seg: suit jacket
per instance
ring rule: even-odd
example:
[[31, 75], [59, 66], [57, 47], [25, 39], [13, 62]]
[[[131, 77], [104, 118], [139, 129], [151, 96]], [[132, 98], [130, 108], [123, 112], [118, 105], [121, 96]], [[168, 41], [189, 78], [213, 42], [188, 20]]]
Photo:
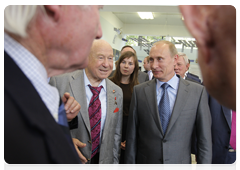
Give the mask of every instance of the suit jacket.
[[115, 70], [114, 69], [108, 77], [112, 77], [114, 74]]
[[68, 128], [57, 124], [32, 84], [29, 80], [15, 63], [9, 56], [8, 54], [4, 52], [4, 158], [7, 163], [20, 164], [36, 164], [59, 163], [64, 164], [69, 163], [73, 164], [80, 163], [80, 160], [73, 145]]
[[[145, 82], [149, 80], [148, 74], [140, 71], [138, 71], [138, 79], [139, 83], [141, 83]], [[112, 77], [114, 74], [115, 70], [114, 69], [108, 77]]]
[[131, 102], [127, 133], [125, 159], [125, 163], [156, 164], [162, 163], [167, 164], [191, 164], [191, 137], [194, 126], [196, 123], [198, 137], [201, 139], [198, 143], [198, 151], [199, 163], [211, 163], [212, 155], [211, 130], [211, 119], [206, 91], [204, 87], [195, 83], [186, 81], [180, 78], [178, 90], [175, 103], [169, 124], [164, 136], [159, 116], [156, 92], [156, 81], [155, 79], [136, 86], [135, 85], [132, 97]]
[[149, 81], [149, 79], [148, 74], [141, 71], [138, 71], [138, 79], [139, 83], [143, 83], [144, 82]]
[[[100, 153], [99, 158], [99, 164], [110, 164], [119, 162], [120, 150], [121, 138], [122, 122], [123, 102], [123, 96], [121, 88], [116, 85], [108, 79], [106, 79], [107, 97], [107, 114], [103, 131], [101, 139]], [[87, 104], [86, 95], [84, 84], [84, 75], [83, 70], [79, 70], [74, 72], [54, 77], [51, 78], [50, 83], [58, 89], [60, 94], [62, 95], [66, 92], [69, 92], [78, 102], [81, 106], [80, 112], [78, 114], [78, 128], [71, 130], [71, 137], [76, 138], [82, 142], [87, 144], [87, 146], [83, 148], [79, 148], [82, 154], [88, 159], [88, 163], [90, 163], [92, 146], [91, 143], [91, 131]], [[115, 112], [115, 108], [119, 108], [119, 111]], [[115, 102], [115, 96], [116, 100], [117, 104]]]
[[210, 96], [209, 97], [209, 105], [212, 117], [212, 150], [213, 154], [212, 161], [213, 164], [223, 164], [230, 163], [227, 161], [234, 162], [235, 162], [236, 158], [236, 154], [235, 152], [235, 156], [231, 157], [229, 154], [229, 146], [231, 131], [231, 110], [225, 107], [220, 105], [215, 99]]
[[187, 79], [191, 79], [200, 83], [201, 83], [201, 81], [197, 75], [193, 74], [188, 72], [186, 77], [186, 81]]

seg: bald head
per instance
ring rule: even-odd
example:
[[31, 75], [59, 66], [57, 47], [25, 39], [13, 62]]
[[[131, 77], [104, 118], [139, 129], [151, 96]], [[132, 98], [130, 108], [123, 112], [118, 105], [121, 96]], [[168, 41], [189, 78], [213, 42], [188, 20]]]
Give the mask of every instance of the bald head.
[[96, 51], [103, 48], [112, 49], [111, 45], [106, 41], [102, 39], [97, 40], [96, 38], [93, 42], [92, 47], [91, 45], [90, 55], [94, 54]]
[[111, 46], [107, 41], [101, 39], [99, 40], [94, 40], [92, 45], [89, 57], [89, 63], [85, 71], [88, 78], [91, 83], [92, 86], [98, 86], [98, 85], [101, 81], [109, 76], [112, 71], [113, 65], [113, 50]]

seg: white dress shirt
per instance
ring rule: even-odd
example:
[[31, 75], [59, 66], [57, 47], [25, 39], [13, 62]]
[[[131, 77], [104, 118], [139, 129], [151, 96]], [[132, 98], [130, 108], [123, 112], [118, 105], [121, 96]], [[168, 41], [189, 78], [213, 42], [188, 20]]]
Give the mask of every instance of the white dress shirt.
[[[98, 87], [103, 86], [99, 95], [99, 97], [101, 104], [101, 125], [100, 138], [101, 138], [105, 123], [107, 111], [106, 109], [107, 105], [106, 88], [106, 81], [104, 78], [99, 85]], [[84, 83], [86, 91], [87, 100], [87, 104], [89, 107], [89, 103], [93, 95], [88, 85], [90, 84], [92, 86], [87, 76], [86, 77], [85, 69], [83, 70], [84, 74]], [[101, 143], [101, 140], [100, 141]]]
[[[40, 96], [42, 100], [45, 104], [56, 121], [57, 123], [58, 121], [58, 112], [60, 97], [57, 88], [52, 86], [48, 84], [48, 80], [47, 73], [45, 68], [39, 60], [30, 52], [20, 44], [5, 33], [4, 34], [4, 49], [14, 61], [21, 70], [30, 81]], [[26, 91], [28, 90], [27, 88]], [[33, 99], [28, 99], [31, 100]]]

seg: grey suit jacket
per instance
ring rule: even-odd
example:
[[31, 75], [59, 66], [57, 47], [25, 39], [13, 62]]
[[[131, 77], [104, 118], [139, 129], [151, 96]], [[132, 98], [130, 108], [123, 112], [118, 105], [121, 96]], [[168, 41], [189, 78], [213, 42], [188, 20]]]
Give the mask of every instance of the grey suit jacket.
[[148, 74], [141, 71], [138, 71], [138, 79], [139, 83], [141, 83], [145, 82], [149, 80]]
[[[122, 121], [123, 103], [123, 96], [121, 88], [114, 84], [109, 79], [105, 79], [106, 81], [107, 95], [107, 114], [103, 131], [101, 138], [101, 142], [99, 159], [99, 163], [106, 164], [119, 163], [120, 149], [121, 139]], [[76, 138], [82, 142], [87, 144], [87, 146], [83, 148], [79, 148], [82, 154], [88, 159], [88, 163], [90, 163], [92, 146], [91, 143], [91, 134], [90, 125], [86, 95], [84, 84], [84, 77], [83, 70], [77, 70], [77, 71], [70, 73], [65, 74], [51, 78], [50, 84], [54, 86], [58, 89], [61, 96], [66, 92], [68, 92], [78, 101], [81, 106], [80, 112], [78, 114], [78, 128], [71, 130], [71, 134], [73, 138]], [[119, 107], [118, 111], [114, 110]], [[116, 98], [116, 104], [115, 101], [115, 96]]]
[[204, 86], [184, 80], [180, 78], [177, 95], [170, 121], [165, 135], [164, 136], [159, 116], [156, 92], [156, 79], [143, 83], [134, 87], [133, 95], [132, 95], [128, 125], [126, 142], [125, 163], [156, 164], [164, 163], [165, 164], [191, 164], [191, 137], [194, 126], [196, 123], [197, 133], [199, 139], [198, 144], [198, 163], [210, 164], [212, 159], [211, 124], [211, 118], [208, 103], [207, 93]]

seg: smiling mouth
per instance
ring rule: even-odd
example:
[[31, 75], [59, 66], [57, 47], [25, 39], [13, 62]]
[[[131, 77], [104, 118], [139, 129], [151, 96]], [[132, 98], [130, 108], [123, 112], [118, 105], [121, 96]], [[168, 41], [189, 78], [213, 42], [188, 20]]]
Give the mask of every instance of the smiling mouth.
[[102, 72], [106, 72], [107, 74], [108, 70], [99, 70]]

